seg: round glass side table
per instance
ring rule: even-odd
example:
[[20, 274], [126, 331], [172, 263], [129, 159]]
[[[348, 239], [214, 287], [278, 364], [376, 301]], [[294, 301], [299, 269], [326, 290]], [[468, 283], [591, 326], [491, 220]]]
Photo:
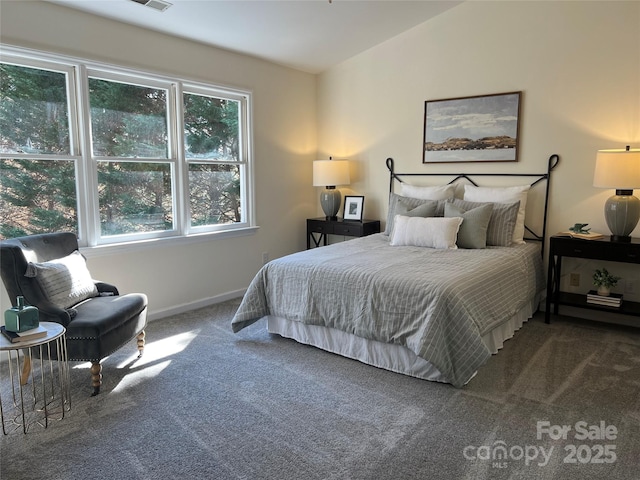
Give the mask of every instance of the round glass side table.
[[22, 429], [25, 434], [32, 426], [48, 427], [50, 421], [64, 419], [65, 412], [70, 410], [70, 384], [65, 332], [65, 328], [59, 324], [51, 322], [39, 322], [46, 331], [46, 335], [35, 339], [13, 343], [0, 333], [0, 352], [7, 352], [8, 362], [0, 368], [0, 413], [3, 435]]

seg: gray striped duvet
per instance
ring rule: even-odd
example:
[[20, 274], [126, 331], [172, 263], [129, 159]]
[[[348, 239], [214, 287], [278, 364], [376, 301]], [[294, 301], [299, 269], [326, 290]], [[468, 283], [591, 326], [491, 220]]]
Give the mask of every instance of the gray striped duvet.
[[388, 235], [377, 234], [370, 236], [293, 254], [271, 262], [264, 266], [252, 281], [232, 322], [232, 329], [236, 332], [267, 315], [275, 315], [294, 321], [338, 329], [366, 339], [401, 345], [433, 364], [456, 387], [462, 387], [491, 354], [480, 338], [510, 318], [534, 299], [545, 283], [538, 244], [468, 250], [440, 250], [416, 247], [390, 247]]

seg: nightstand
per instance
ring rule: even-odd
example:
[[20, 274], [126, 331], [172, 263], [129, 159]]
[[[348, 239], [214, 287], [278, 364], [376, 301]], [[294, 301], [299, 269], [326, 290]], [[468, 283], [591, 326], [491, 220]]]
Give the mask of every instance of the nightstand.
[[633, 264], [640, 264], [640, 238], [632, 238], [630, 242], [614, 242], [608, 237], [592, 240], [587, 240], [562, 236], [551, 236], [550, 241], [545, 319], [546, 323], [550, 323], [551, 303], [554, 304], [553, 313], [558, 314], [559, 305], [563, 305], [582, 308], [623, 314], [640, 317], [640, 303], [623, 300], [621, 307], [610, 307], [591, 304], [586, 302], [586, 294], [575, 294], [560, 291], [560, 284], [562, 261], [562, 257], [569, 257], [610, 261]]
[[339, 218], [336, 220], [328, 220], [324, 217], [307, 219], [307, 249], [310, 249], [312, 242], [315, 247], [319, 247], [321, 243], [326, 246], [328, 242], [328, 234], [356, 237], [362, 237], [380, 232], [380, 220], [347, 221]]

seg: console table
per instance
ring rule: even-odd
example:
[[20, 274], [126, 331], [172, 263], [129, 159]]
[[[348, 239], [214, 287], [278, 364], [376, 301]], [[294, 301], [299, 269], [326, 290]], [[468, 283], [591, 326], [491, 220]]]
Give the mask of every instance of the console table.
[[328, 220], [324, 217], [307, 219], [307, 249], [311, 248], [312, 242], [315, 247], [319, 247], [321, 243], [326, 246], [328, 242], [328, 235], [330, 234], [357, 237], [361, 237], [377, 233], [380, 233], [380, 220], [374, 220], [352, 221], [346, 221], [341, 218], [334, 220]]
[[[47, 331], [46, 336], [31, 340], [13, 343], [0, 333], [0, 352], [6, 352], [8, 356], [8, 380], [10, 384], [7, 389], [5, 383], [1, 392], [7, 392], [9, 398], [3, 399], [0, 394], [0, 418], [4, 435], [21, 428], [25, 434], [31, 426], [36, 425], [47, 428], [50, 420], [64, 419], [65, 411], [70, 410], [70, 388], [66, 344], [65, 329], [62, 325], [52, 322], [39, 322]], [[5, 382], [4, 374], [0, 374], [0, 381]], [[31, 385], [28, 384], [31, 377]]]
[[640, 317], [640, 303], [623, 300], [621, 307], [609, 307], [587, 303], [586, 294], [577, 294], [560, 291], [560, 282], [563, 257], [569, 257], [635, 264], [640, 264], [640, 238], [633, 238], [628, 242], [621, 242], [613, 241], [608, 237], [591, 240], [587, 240], [557, 235], [550, 238], [545, 319], [546, 323], [550, 323], [551, 303], [554, 304], [553, 313], [558, 314], [559, 305], [563, 305], [582, 308], [623, 314]]

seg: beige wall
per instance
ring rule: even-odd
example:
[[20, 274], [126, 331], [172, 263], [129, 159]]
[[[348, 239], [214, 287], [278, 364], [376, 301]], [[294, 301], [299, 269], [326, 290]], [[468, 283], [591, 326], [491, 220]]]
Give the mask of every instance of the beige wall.
[[[311, 186], [311, 164], [316, 152], [316, 77], [249, 57], [139, 29], [44, 2], [2, 2], [0, 31], [2, 43], [27, 47], [202, 81], [250, 90], [253, 95], [255, 210], [259, 229], [254, 235], [206, 241], [171, 247], [152, 246], [132, 252], [97, 256], [88, 251], [88, 263], [94, 277], [115, 283], [123, 292], [142, 291], [149, 295], [151, 315], [156, 317], [178, 309], [197, 306], [244, 290], [261, 265], [263, 251], [274, 258], [303, 249], [305, 245], [305, 219], [316, 214], [317, 195]], [[0, 312], [9, 306], [7, 294], [2, 287]]]
[[[388, 156], [395, 159], [397, 172], [452, 171], [452, 165], [423, 165], [421, 161], [425, 100], [517, 91], [523, 91], [519, 163], [470, 164], [453, 165], [474, 171], [545, 172], [548, 157], [555, 152], [561, 156], [561, 163], [552, 177], [549, 233], [565, 230], [576, 222], [589, 223], [593, 230], [608, 233], [603, 213], [604, 201], [615, 192], [592, 187], [596, 150], [604, 148], [622, 148], [628, 144], [640, 149], [640, 2], [486, 2], [478, 1], [464, 3], [425, 23], [320, 74], [318, 82], [318, 136], [320, 153], [355, 159], [358, 181], [349, 186], [349, 191], [365, 195], [365, 216], [385, 219], [388, 184], [388, 174], [383, 162]], [[573, 268], [583, 272], [581, 291], [589, 287], [593, 265], [581, 262], [564, 270], [568, 274]], [[639, 270], [616, 265], [623, 276], [640, 280]], [[640, 225], [632, 235], [640, 236]]]

